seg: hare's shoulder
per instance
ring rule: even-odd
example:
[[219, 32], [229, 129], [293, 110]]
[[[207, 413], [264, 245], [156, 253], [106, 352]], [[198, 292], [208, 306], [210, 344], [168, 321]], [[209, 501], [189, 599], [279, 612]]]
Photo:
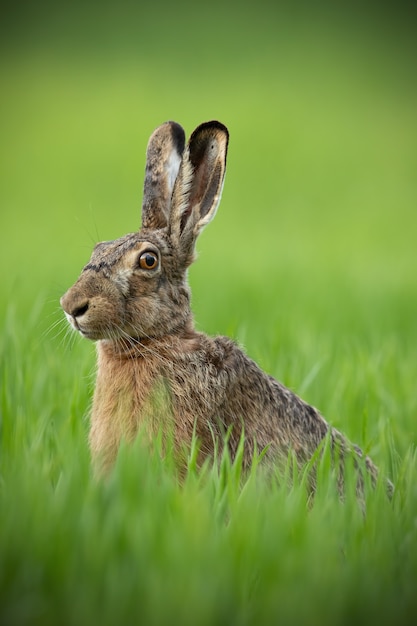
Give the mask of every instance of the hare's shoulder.
[[267, 419], [286, 421], [290, 429], [317, 433], [319, 437], [323, 436], [329, 427], [317, 409], [303, 400], [292, 390], [266, 372], [231, 339], [223, 336], [212, 337], [199, 335], [191, 355], [182, 361], [186, 364], [188, 384], [199, 389], [210, 387], [212, 391], [217, 390], [218, 397], [223, 395], [226, 403], [234, 411], [243, 410], [247, 416], [252, 415], [257, 422], [261, 413]]
[[257, 367], [246, 355], [238, 345], [231, 338], [224, 336], [218, 336], [212, 337], [205, 334], [195, 332], [191, 337], [180, 342], [172, 354], [174, 367], [195, 371], [210, 373], [218, 375], [225, 371], [231, 376], [248, 368], [251, 362]]
[[209, 388], [230, 392], [231, 388], [237, 392], [244, 393], [245, 387], [249, 391], [256, 389], [260, 395], [271, 396], [278, 386], [284, 392], [285, 388], [262, 370], [251, 358], [247, 356], [237, 343], [228, 337], [222, 336], [211, 337], [202, 333], [194, 333], [191, 339], [182, 342], [171, 354], [170, 368], [172, 377], [185, 387], [191, 387], [195, 389]]

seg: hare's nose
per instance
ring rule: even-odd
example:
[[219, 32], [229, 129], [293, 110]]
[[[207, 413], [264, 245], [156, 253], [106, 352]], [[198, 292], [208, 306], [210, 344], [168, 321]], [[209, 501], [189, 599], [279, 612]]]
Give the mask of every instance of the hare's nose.
[[70, 314], [71, 315], [75, 318], [83, 316], [87, 311], [89, 307], [89, 303], [88, 300], [80, 304], [78, 304], [71, 309]]
[[89, 300], [85, 298], [80, 298], [74, 297], [69, 291], [61, 298], [60, 303], [63, 309], [67, 314], [75, 319], [75, 318], [83, 316], [87, 311], [89, 307]]

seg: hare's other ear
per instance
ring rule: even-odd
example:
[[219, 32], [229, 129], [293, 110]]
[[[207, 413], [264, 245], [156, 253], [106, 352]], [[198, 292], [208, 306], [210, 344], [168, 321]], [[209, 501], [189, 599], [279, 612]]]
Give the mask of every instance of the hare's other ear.
[[147, 148], [144, 190], [142, 212], [142, 227], [155, 229], [167, 226], [171, 203], [171, 198], [176, 178], [178, 173], [185, 144], [185, 136], [183, 128], [177, 123], [170, 121], [158, 127], [150, 137]]
[[226, 166], [227, 149], [229, 136], [227, 128], [216, 120], [199, 125], [192, 134], [184, 152], [180, 168], [173, 191], [171, 211], [169, 221], [169, 233], [173, 242], [191, 261], [196, 238], [203, 228], [213, 219], [220, 201]]

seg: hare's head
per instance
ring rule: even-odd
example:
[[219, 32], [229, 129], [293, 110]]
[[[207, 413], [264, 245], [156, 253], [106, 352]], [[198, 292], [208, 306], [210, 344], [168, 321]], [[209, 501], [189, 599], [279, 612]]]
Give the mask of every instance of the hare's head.
[[85, 337], [94, 340], [140, 339], [161, 337], [187, 326], [190, 320], [189, 290], [187, 284], [187, 269], [193, 260], [196, 240], [203, 227], [214, 218], [220, 199], [225, 171], [228, 140], [228, 131], [221, 123], [214, 121], [201, 124], [192, 134], [186, 147], [183, 128], [174, 122], [167, 122], [154, 131], [148, 143], [141, 230], [112, 241], [99, 243], [95, 247], [89, 262], [84, 268], [78, 280], [61, 298], [61, 304], [71, 325]]

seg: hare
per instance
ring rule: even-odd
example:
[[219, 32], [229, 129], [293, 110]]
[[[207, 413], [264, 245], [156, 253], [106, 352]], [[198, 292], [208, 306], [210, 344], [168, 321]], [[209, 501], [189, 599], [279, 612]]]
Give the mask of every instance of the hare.
[[[71, 326], [84, 337], [97, 342], [98, 370], [92, 409], [89, 441], [93, 460], [102, 469], [109, 468], [115, 460], [121, 440], [132, 440], [142, 427], [152, 436], [159, 430], [172, 434], [173, 445], [179, 452], [190, 444], [194, 433], [198, 436], [200, 461], [214, 454], [215, 445], [221, 448], [226, 438], [232, 459], [244, 434], [244, 465], [249, 466], [255, 449], [266, 449], [265, 456], [274, 462], [287, 458], [291, 450], [301, 464], [309, 459], [327, 435], [342, 458], [349, 449], [356, 458], [364, 456], [359, 448], [351, 445], [337, 430], [331, 428], [319, 412], [261, 369], [228, 337], [211, 337], [195, 331], [190, 306], [190, 291], [187, 281], [187, 270], [195, 257], [195, 244], [200, 232], [215, 217], [223, 186], [229, 137], [227, 128], [216, 120], [201, 124], [195, 129], [186, 146], [183, 128], [175, 122], [166, 122], [154, 131], [148, 143], [144, 189], [141, 230], [112, 241], [98, 243], [77, 281], [61, 299], [61, 305]], [[378, 472], [371, 460], [366, 457], [365, 465], [374, 483]]]

